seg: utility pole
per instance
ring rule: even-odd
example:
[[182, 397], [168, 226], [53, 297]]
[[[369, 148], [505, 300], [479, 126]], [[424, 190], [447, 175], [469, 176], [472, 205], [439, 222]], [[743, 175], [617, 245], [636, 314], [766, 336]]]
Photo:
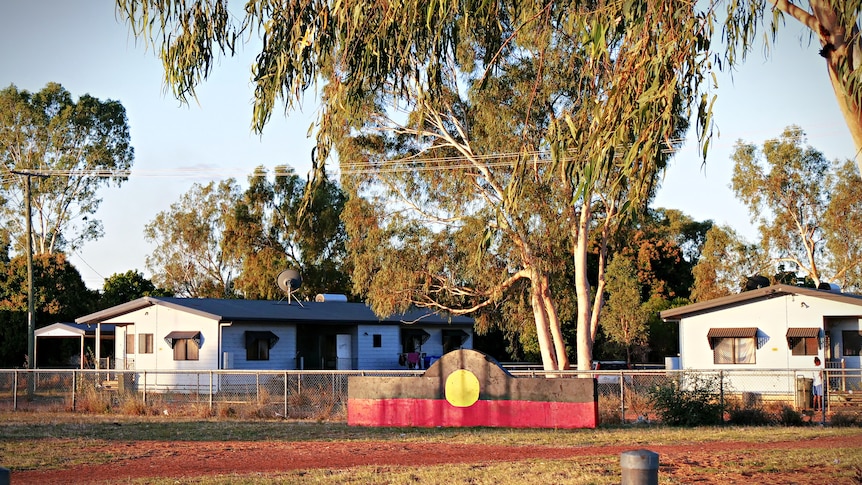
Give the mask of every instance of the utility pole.
[[[31, 176], [38, 176], [46, 177], [47, 176], [27, 171], [19, 171], [11, 170], [12, 173], [24, 176], [26, 180], [25, 187], [26, 236], [27, 244], [27, 265], [28, 299], [28, 369], [31, 370], [35, 369], [35, 330], [36, 320], [34, 307], [33, 284], [33, 261], [31, 206]], [[35, 375], [31, 372], [28, 376], [28, 398], [31, 399], [35, 396]]]

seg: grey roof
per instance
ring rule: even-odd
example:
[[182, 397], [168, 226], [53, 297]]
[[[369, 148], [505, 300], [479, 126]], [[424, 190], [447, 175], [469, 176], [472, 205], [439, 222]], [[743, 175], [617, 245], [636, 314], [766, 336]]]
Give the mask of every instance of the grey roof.
[[788, 285], [773, 285], [703, 302], [696, 303], [663, 311], [659, 314], [663, 320], [677, 321], [692, 314], [705, 313], [719, 308], [739, 305], [758, 300], [767, 299], [778, 296], [789, 295], [796, 295], [809, 296], [856, 305], [862, 307], [862, 295], [853, 294]]
[[77, 318], [76, 323], [95, 323], [115, 318], [134, 311], [156, 305], [180, 310], [224, 322], [257, 322], [336, 323], [387, 323], [392, 324], [414, 322], [424, 325], [443, 325], [447, 324], [464, 325], [472, 325], [473, 319], [466, 317], [451, 317], [436, 315], [426, 311], [416, 311], [401, 315], [396, 315], [386, 318], [380, 318], [364, 303], [334, 302], [309, 302], [262, 300], [160, 297], [143, 297], [132, 301]]

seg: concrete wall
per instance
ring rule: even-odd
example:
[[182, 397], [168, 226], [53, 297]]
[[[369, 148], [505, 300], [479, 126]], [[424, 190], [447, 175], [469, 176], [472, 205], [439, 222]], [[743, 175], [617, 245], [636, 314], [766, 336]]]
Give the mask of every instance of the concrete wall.
[[348, 424], [366, 426], [411, 426], [426, 427], [449, 426], [453, 427], [472, 426], [535, 428], [595, 428], [598, 424], [598, 404], [595, 378], [514, 378], [488, 355], [472, 350], [458, 350], [446, 354], [420, 377], [350, 377], [348, 383]]

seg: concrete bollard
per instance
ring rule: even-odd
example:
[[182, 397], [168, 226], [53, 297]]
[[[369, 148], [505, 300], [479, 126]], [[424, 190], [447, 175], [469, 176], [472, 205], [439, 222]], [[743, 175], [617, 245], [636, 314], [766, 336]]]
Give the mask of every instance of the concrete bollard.
[[658, 485], [659, 454], [647, 450], [641, 449], [622, 453], [620, 459], [622, 471], [622, 485]]
[[11, 483], [11, 475], [10, 470], [2, 467], [0, 467], [0, 485], [10, 485]]

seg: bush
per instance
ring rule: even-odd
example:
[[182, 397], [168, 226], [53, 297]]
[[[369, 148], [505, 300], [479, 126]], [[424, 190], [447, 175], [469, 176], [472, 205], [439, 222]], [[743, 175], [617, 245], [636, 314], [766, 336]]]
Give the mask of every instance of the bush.
[[734, 408], [729, 411], [730, 422], [736, 425], [749, 426], [763, 426], [773, 424], [773, 419], [765, 410], [760, 407], [749, 407], [747, 408]]
[[663, 423], [672, 426], [689, 426], [716, 425], [722, 422], [723, 409], [720, 401], [721, 379], [716, 376], [705, 376], [694, 374], [686, 374], [680, 382], [676, 381], [661, 386], [657, 386], [650, 390], [650, 400]]
[[843, 411], [838, 411], [830, 418], [830, 425], [838, 427], [843, 427], [862, 426], [862, 413]]
[[779, 411], [778, 415], [778, 419], [779, 423], [785, 426], [800, 426], [806, 423], [802, 415], [803, 414], [789, 406], [783, 405]]

